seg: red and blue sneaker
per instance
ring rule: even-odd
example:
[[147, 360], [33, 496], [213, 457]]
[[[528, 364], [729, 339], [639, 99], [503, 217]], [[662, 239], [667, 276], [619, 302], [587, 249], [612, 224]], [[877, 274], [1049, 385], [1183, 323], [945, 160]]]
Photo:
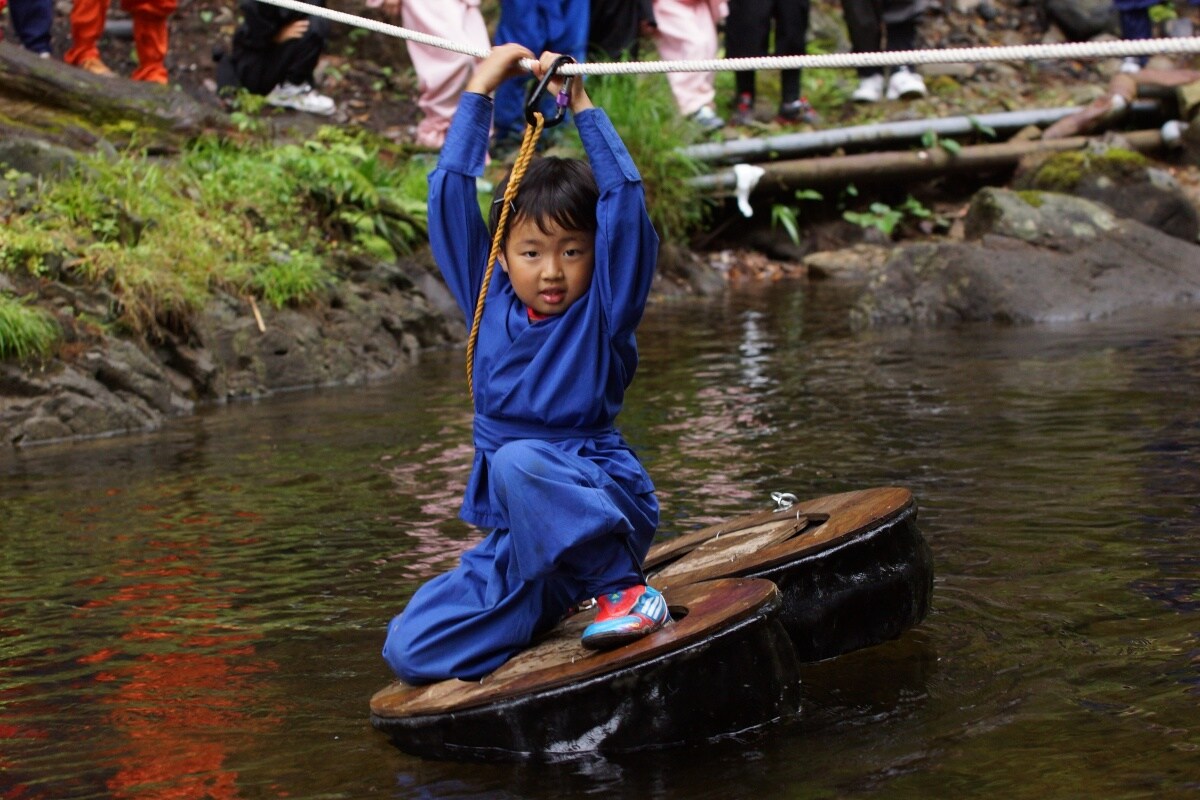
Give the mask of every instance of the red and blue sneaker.
[[586, 627], [582, 635], [581, 642], [584, 647], [595, 650], [611, 649], [641, 638], [662, 628], [670, 619], [669, 611], [664, 597], [660, 592], [646, 585], [638, 585], [597, 598], [598, 612], [595, 621]]

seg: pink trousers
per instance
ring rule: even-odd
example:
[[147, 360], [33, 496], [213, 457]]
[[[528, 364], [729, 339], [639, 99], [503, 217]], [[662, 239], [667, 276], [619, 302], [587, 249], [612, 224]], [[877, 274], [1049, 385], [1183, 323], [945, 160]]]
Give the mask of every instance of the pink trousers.
[[[706, 60], [715, 58], [718, 51], [717, 24], [727, 13], [726, 3], [718, 0], [654, 0], [653, 8], [658, 30], [656, 39], [662, 60]], [[714, 72], [682, 72], [666, 74], [680, 112], [689, 116], [714, 101]]]
[[[474, 57], [408, 41], [408, 51], [418, 77], [419, 89], [418, 106], [424, 114], [417, 127], [416, 141], [419, 145], [437, 149], [443, 144], [461, 92], [471, 74], [476, 62]], [[480, 0], [403, 0], [401, 24], [407, 28], [485, 50], [490, 47], [489, 35], [479, 6]]]

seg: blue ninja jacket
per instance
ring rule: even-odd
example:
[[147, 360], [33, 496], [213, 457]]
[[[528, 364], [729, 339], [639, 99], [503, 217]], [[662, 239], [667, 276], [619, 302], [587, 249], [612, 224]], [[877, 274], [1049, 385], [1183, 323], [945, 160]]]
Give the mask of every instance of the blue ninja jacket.
[[[647, 214], [641, 178], [616, 130], [602, 109], [588, 109], [575, 116], [576, 124], [599, 189], [593, 278], [589, 290], [562, 314], [533, 322], [497, 263], [488, 290], [474, 358], [474, 460], [460, 516], [469, 523], [490, 528], [508, 528], [501, 510], [493, 507], [488, 492], [488, 457], [507, 442], [519, 439], [540, 439], [591, 461], [634, 494], [653, 491], [653, 484], [638, 458], [613, 425], [638, 365], [635, 330], [643, 314], [656, 266], [658, 239]], [[429, 236], [433, 252], [450, 290], [468, 322], [472, 319], [490, 248], [490, 237], [477, 200], [476, 179], [483, 174], [493, 105], [487, 96], [464, 92], [435, 170], [429, 175]]]

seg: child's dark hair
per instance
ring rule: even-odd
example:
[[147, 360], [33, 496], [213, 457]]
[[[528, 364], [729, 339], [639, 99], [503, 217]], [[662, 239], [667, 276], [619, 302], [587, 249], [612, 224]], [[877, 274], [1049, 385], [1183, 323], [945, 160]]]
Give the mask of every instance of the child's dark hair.
[[[508, 220], [509, 229], [517, 217], [535, 221], [544, 234], [548, 223], [552, 222], [564, 229], [595, 233], [597, 227], [596, 214], [599, 192], [590, 165], [580, 160], [546, 156], [532, 161], [521, 181]], [[493, 237], [500, 218], [501, 208], [511, 172], [495, 188], [488, 223]], [[506, 228], [502, 247], [509, 233]]]

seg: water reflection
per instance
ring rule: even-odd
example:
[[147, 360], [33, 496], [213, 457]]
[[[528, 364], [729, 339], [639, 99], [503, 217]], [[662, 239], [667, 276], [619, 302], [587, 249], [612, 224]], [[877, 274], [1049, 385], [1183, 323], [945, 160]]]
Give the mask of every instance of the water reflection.
[[456, 797], [886, 797], [1062, 795], [1184, 796], [1197, 790], [1200, 577], [1195, 540], [1200, 524], [1200, 319], [1170, 312], [1079, 326], [850, 333], [838, 286], [737, 292], [715, 301], [668, 301], [652, 308], [639, 332], [643, 363], [620, 423], [661, 489], [666, 535], [770, 504], [771, 490], [808, 496], [889, 483], [913, 489], [938, 570], [933, 609], [925, 625], [896, 641], [806, 669], [801, 719], [761, 734], [704, 748], [541, 766], [433, 763], [400, 754], [366, 723], [366, 699], [390, 679], [378, 653], [387, 621], [425, 578], [448, 567], [481, 535], [456, 519], [470, 456], [470, 418], [458, 352], [433, 353], [400, 384], [308, 393], [205, 412], [156, 434], [26, 451], [0, 461], [0, 797]]

